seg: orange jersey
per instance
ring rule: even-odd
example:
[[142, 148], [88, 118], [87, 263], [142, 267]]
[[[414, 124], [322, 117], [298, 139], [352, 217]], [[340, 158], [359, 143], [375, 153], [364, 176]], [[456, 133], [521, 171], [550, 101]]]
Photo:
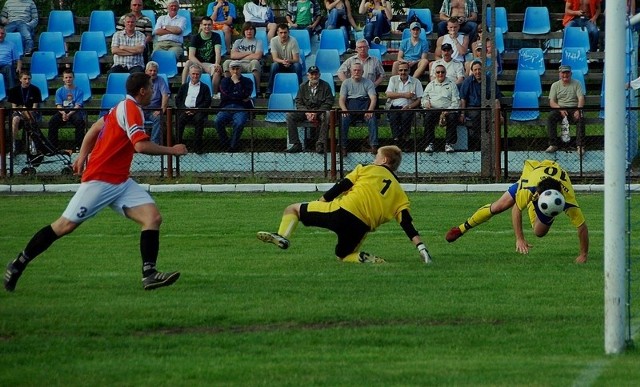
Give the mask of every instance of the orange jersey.
[[144, 129], [144, 119], [143, 112], [140, 106], [131, 96], [127, 95], [126, 99], [111, 109], [104, 119], [104, 125], [99, 134], [94, 147], [89, 157], [86, 168], [82, 177], [82, 182], [95, 180], [115, 184], [120, 184], [129, 178], [131, 164], [135, 150], [134, 145], [138, 142], [150, 139]]

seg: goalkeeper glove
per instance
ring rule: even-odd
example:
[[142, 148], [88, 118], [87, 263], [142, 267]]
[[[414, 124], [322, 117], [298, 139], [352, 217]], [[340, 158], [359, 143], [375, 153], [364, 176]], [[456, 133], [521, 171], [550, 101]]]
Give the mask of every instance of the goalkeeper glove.
[[433, 262], [425, 244], [421, 242], [417, 246], [417, 248], [419, 252], [425, 263], [425, 264], [429, 264]]

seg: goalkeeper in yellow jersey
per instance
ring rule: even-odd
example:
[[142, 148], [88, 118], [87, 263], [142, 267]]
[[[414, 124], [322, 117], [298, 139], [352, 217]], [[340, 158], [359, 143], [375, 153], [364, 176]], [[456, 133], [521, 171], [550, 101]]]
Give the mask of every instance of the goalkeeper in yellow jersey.
[[516, 251], [523, 254], [527, 254], [532, 246], [525, 239], [522, 226], [522, 213], [526, 208], [535, 236], [542, 237], [547, 234], [555, 218], [544, 215], [538, 207], [538, 196], [550, 188], [561, 192], [565, 200], [564, 211], [577, 231], [580, 247], [579, 256], [575, 259], [575, 263], [586, 263], [588, 256], [589, 240], [588, 231], [585, 219], [576, 199], [574, 191], [568, 174], [558, 163], [548, 160], [541, 161], [533, 160], [526, 160], [520, 179], [515, 183], [496, 201], [480, 208], [464, 223], [449, 230], [445, 237], [448, 242], [453, 242], [459, 238], [471, 229], [487, 221], [496, 214], [512, 208], [512, 223], [516, 239]]
[[257, 237], [262, 241], [272, 243], [283, 249], [287, 249], [290, 243], [289, 239], [300, 220], [304, 225], [326, 228], [336, 233], [338, 238], [335, 250], [336, 256], [344, 262], [365, 263], [384, 263], [383, 259], [361, 251], [360, 248], [367, 234], [386, 222], [395, 219], [418, 250], [425, 263], [431, 263], [431, 257], [413, 224], [409, 209], [409, 200], [395, 174], [401, 163], [402, 151], [396, 146], [385, 146], [379, 148], [373, 163], [365, 166], [359, 165], [343, 179], [326, 192], [318, 201], [292, 204], [284, 210], [278, 233], [258, 232]]

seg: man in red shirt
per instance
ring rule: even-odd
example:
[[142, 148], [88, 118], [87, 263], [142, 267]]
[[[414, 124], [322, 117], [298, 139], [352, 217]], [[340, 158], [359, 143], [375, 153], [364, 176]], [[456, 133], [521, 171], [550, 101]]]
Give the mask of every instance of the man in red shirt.
[[149, 290], [173, 284], [179, 277], [179, 272], [162, 273], [156, 270], [156, 263], [159, 247], [159, 229], [162, 219], [155, 202], [147, 192], [128, 176], [134, 152], [155, 155], [184, 155], [188, 153], [185, 145], [179, 144], [169, 147], [158, 145], [152, 142], [144, 129], [144, 115], [141, 107], [148, 105], [152, 96], [152, 84], [149, 76], [144, 73], [133, 73], [126, 81], [127, 97], [93, 125], [85, 136], [78, 157], [73, 164], [74, 173], [82, 176], [82, 183], [60, 218], [38, 231], [17, 258], [8, 264], [4, 276], [4, 286], [7, 291], [13, 291], [19, 278], [30, 261], [45, 251], [58, 239], [72, 232], [81, 224], [108, 206], [122, 215], [133, 220], [141, 226], [140, 249], [142, 257], [142, 280], [144, 289]]

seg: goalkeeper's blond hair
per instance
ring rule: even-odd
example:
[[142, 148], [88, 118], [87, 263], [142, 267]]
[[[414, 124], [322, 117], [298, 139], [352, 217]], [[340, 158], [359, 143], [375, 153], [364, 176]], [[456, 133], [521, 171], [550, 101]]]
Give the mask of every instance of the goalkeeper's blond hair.
[[387, 165], [391, 170], [395, 172], [399, 167], [401, 163], [402, 159], [402, 150], [397, 146], [393, 145], [384, 146], [379, 148], [380, 154], [388, 159]]

